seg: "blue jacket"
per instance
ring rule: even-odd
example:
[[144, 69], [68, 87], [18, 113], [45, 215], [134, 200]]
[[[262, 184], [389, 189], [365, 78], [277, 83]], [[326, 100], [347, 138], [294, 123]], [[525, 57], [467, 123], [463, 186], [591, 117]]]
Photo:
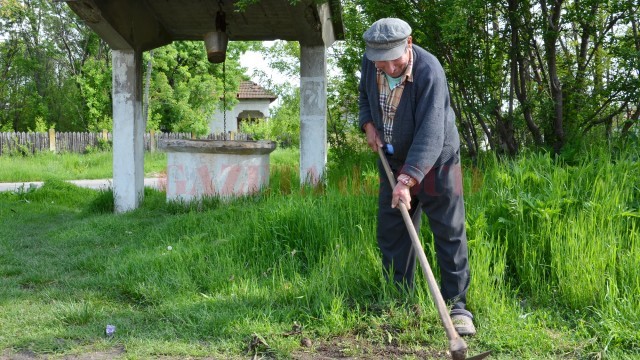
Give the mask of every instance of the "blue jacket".
[[[387, 158], [393, 167], [421, 182], [432, 167], [441, 165], [451, 158], [459, 149], [460, 141], [455, 121], [455, 116], [450, 104], [450, 98], [445, 73], [440, 63], [433, 55], [417, 45], [413, 44], [413, 82], [407, 81], [394, 119], [392, 143], [394, 154]], [[359, 122], [361, 130], [366, 122], [373, 122], [382, 140], [382, 116], [376, 79], [376, 67], [364, 55], [361, 67], [361, 78], [359, 86]]]

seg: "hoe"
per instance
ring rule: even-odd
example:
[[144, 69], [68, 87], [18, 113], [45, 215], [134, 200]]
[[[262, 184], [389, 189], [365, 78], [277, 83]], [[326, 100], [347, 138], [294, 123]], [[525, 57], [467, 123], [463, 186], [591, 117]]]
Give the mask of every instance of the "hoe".
[[[463, 338], [459, 335], [455, 329], [447, 308], [432, 271], [408, 211], [404, 203], [400, 202], [398, 206], [400, 210], [412, 241], [412, 244], [418, 256], [419, 261], [425, 277], [428, 283], [428, 287], [435, 304], [449, 341], [449, 346], [451, 355], [454, 360], [479, 360], [489, 356], [490, 351], [485, 352], [471, 357], [466, 357], [467, 351], [467, 345]], [[378, 147], [378, 153], [392, 188], [395, 187], [396, 182], [387, 160], [383, 152], [382, 148]]]

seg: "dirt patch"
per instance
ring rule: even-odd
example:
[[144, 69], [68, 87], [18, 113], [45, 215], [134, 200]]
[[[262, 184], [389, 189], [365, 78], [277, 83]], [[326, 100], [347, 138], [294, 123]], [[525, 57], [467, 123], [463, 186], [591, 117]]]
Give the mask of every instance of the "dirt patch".
[[81, 354], [65, 355], [47, 355], [37, 354], [31, 351], [25, 350], [17, 352], [12, 352], [6, 349], [0, 356], [0, 360], [51, 360], [55, 359], [72, 360], [107, 360], [116, 359], [122, 356], [125, 352], [124, 348], [119, 347], [105, 351], [94, 351]]
[[[303, 345], [291, 354], [291, 359], [298, 360], [394, 360], [419, 359], [451, 359], [446, 350], [439, 351], [416, 347], [400, 346], [394, 343], [386, 344], [371, 342], [353, 335], [348, 335], [321, 342], [311, 339], [309, 344]], [[39, 354], [26, 350], [15, 352], [7, 350], [0, 354], [0, 360], [104, 360], [121, 359], [126, 357], [126, 351], [123, 347], [119, 347], [104, 351], [92, 351], [80, 354], [59, 355], [51, 355]], [[259, 351], [255, 353], [248, 353], [243, 356], [234, 357], [234, 359], [275, 359], [266, 351]], [[202, 358], [196, 357], [153, 356], [148, 359], [165, 360], [191, 359], [206, 360], [222, 360], [209, 357]]]
[[300, 360], [324, 360], [337, 359], [354, 360], [358, 359], [377, 360], [424, 359], [449, 359], [448, 351], [440, 351], [420, 349], [415, 349], [399, 346], [393, 343], [389, 344], [380, 344], [360, 339], [354, 336], [344, 336], [346, 337], [335, 338], [323, 343], [313, 344], [310, 349], [302, 349], [295, 352], [291, 355], [293, 359]]

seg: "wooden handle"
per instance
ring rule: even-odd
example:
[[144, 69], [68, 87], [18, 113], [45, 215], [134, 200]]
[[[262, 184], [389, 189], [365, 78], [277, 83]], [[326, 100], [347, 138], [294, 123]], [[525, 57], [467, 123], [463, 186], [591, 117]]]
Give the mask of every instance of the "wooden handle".
[[[459, 335], [455, 329], [449, 314], [448, 308], [442, 296], [425, 253], [406, 206], [401, 200], [398, 205], [412, 241], [412, 245], [416, 251], [424, 275], [427, 280], [429, 290], [436, 306], [441, 320], [450, 343], [451, 353], [458, 353], [462, 351], [466, 354], [467, 345]], [[396, 186], [396, 181], [387, 160], [382, 148], [378, 147], [378, 153], [392, 188]]]

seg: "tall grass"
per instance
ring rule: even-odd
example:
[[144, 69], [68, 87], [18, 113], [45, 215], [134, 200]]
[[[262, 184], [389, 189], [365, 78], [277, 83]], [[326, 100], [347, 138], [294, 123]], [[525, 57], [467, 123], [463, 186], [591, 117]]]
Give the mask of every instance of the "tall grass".
[[637, 245], [640, 214], [640, 166], [633, 156], [614, 160], [605, 150], [595, 150], [586, 155], [578, 165], [570, 166], [554, 160], [547, 154], [531, 154], [514, 161], [498, 164], [495, 158], [488, 158], [483, 166], [484, 190], [468, 197], [471, 219], [480, 219], [484, 232], [503, 245], [509, 271], [506, 281], [524, 305], [525, 311], [541, 306], [557, 309], [559, 314], [594, 340], [594, 350], [601, 351], [601, 347], [638, 348], [640, 316], [640, 253]]
[[[303, 334], [325, 345], [338, 337], [343, 355], [365, 358], [386, 358], [374, 354], [391, 345], [428, 357], [442, 356], [447, 344], [424, 280], [419, 276], [413, 293], [398, 293], [382, 276], [375, 236], [377, 182], [374, 153], [352, 157], [349, 163], [332, 163], [325, 185], [316, 189], [300, 187], [296, 150], [274, 152], [269, 188], [257, 195], [231, 201], [208, 199], [199, 204], [167, 203], [163, 193], [147, 189], [142, 207], [127, 214], [112, 215], [112, 193], [80, 189], [59, 181], [49, 181], [40, 190], [0, 194], [0, 307], [0, 349], [26, 350], [38, 353], [65, 353], [125, 346], [130, 357], [189, 356], [212, 356], [220, 358], [244, 358], [254, 353], [267, 357], [288, 358], [300, 353], [300, 336], [287, 336], [294, 322], [303, 325]], [[516, 160], [500, 161], [491, 156], [464, 171], [472, 283], [468, 300], [480, 333], [468, 342], [472, 352], [493, 349], [495, 358], [539, 359], [560, 358], [629, 358], [640, 355], [640, 297], [640, 253], [638, 248], [639, 166], [633, 159], [613, 159], [595, 151], [581, 163], [569, 167], [545, 154], [528, 154]], [[430, 260], [437, 275], [430, 233], [425, 223], [421, 233]], [[264, 337], [266, 345], [248, 349], [252, 336]], [[105, 324], [117, 325], [115, 338], [104, 337]], [[358, 343], [350, 346], [349, 340], [366, 339], [368, 347]]]

